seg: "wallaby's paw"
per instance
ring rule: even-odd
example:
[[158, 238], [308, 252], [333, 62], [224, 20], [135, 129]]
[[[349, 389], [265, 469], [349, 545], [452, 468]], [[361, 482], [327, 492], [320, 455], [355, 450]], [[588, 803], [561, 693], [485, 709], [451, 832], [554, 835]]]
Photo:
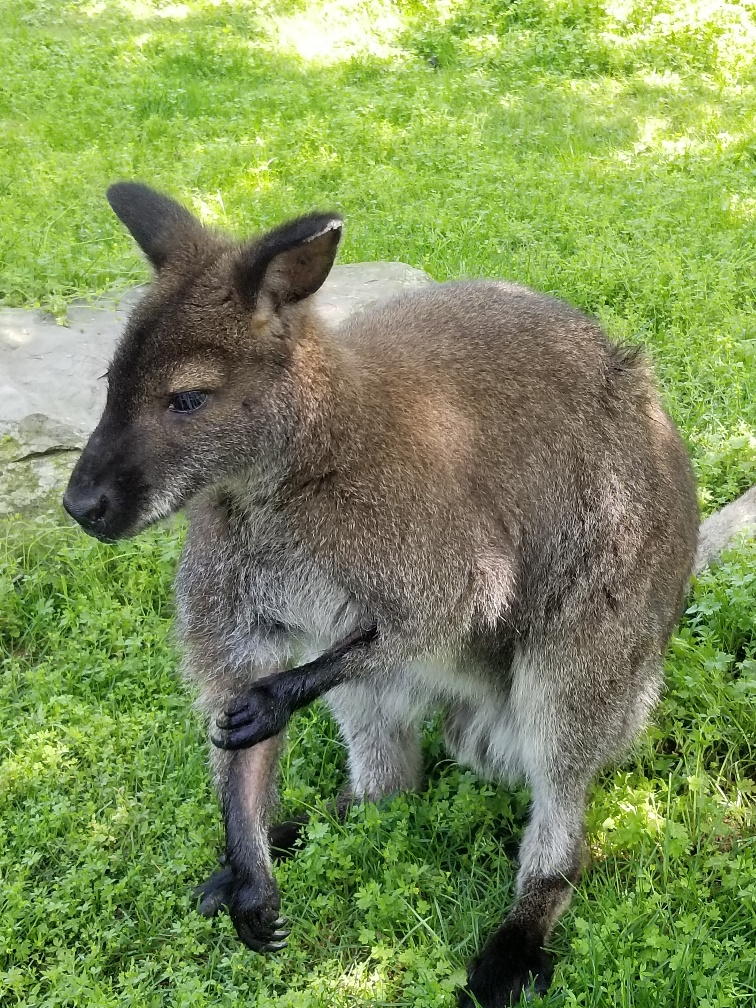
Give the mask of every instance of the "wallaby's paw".
[[[223, 854], [220, 858], [222, 867], [194, 889], [193, 896], [199, 901], [198, 912], [207, 917], [214, 917], [223, 907], [228, 910], [240, 938], [244, 944], [258, 952], [272, 952], [283, 948], [290, 931], [283, 929], [286, 922], [279, 914], [279, 897], [275, 883], [265, 880], [260, 884], [249, 882], [239, 882]], [[294, 853], [291, 849], [306, 821], [304, 817], [301, 821], [284, 822], [271, 827], [269, 832], [272, 856], [287, 857]]]
[[292, 714], [291, 706], [282, 694], [283, 684], [272, 681], [277, 677], [270, 677], [259, 681], [244, 694], [233, 706], [217, 717], [216, 723], [219, 733], [212, 733], [210, 737], [213, 744], [222, 750], [236, 750], [250, 747], [279, 733], [287, 726]]
[[227, 906], [230, 898], [234, 879], [233, 872], [230, 867], [223, 867], [210, 876], [206, 881], [195, 888], [193, 892], [195, 899], [199, 900], [198, 912], [207, 917], [214, 917], [222, 907]]
[[551, 956], [540, 944], [540, 935], [521, 925], [506, 922], [490, 939], [484, 950], [470, 968], [466, 989], [459, 992], [458, 1008], [508, 1008], [519, 1003], [523, 991], [527, 999], [547, 993], [553, 974], [553, 964]]
[[279, 915], [280, 903], [277, 889], [272, 880], [266, 880], [261, 883], [244, 881], [235, 885], [229, 903], [229, 912], [240, 940], [249, 948], [258, 952], [275, 952], [284, 948], [290, 931], [283, 929], [287, 921]]

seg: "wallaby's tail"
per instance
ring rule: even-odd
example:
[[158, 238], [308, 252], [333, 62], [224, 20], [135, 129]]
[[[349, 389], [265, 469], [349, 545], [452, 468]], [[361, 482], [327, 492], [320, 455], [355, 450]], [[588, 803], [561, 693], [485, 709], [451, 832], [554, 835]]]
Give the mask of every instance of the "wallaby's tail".
[[698, 548], [694, 570], [696, 574], [717, 558], [739, 532], [749, 530], [756, 534], [756, 485], [736, 500], [712, 515], [703, 522], [699, 531]]

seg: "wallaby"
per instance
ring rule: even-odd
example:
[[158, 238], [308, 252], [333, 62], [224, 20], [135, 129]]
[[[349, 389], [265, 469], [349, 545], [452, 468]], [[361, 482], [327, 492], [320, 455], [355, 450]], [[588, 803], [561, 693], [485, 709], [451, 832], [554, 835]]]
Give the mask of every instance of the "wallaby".
[[[348, 746], [351, 800], [373, 800], [420, 784], [419, 722], [432, 708], [446, 711], [445, 739], [452, 756], [494, 781], [525, 780], [532, 791], [532, 809], [521, 847], [514, 905], [473, 964], [459, 1005], [502, 1006], [525, 990], [545, 991], [553, 970], [545, 942], [580, 873], [587, 787], [597, 771], [625, 749], [641, 728], [660, 691], [664, 649], [678, 618], [695, 557], [699, 519], [691, 467], [681, 439], [661, 406], [641, 353], [610, 343], [596, 322], [557, 300], [507, 282], [483, 281], [439, 284], [380, 305], [328, 332], [307, 300], [324, 282], [335, 257], [343, 223], [337, 214], [312, 213], [241, 245], [207, 229], [177, 202], [140, 184], [119, 182], [108, 190], [109, 203], [154, 265], [157, 281], [131, 316], [109, 370], [107, 406], [68, 483], [64, 506], [88, 533], [106, 541], [132, 535], [183, 507], [189, 527], [176, 585], [179, 630], [188, 675], [197, 683], [215, 743], [210, 749], [226, 828], [226, 863], [202, 888], [206, 913], [227, 906], [241, 940], [255, 951], [279, 950], [286, 938], [270, 859], [268, 825], [282, 731], [292, 710], [323, 693]], [[731, 537], [731, 529], [716, 534], [713, 551]], [[281, 672], [296, 657], [307, 665]]]

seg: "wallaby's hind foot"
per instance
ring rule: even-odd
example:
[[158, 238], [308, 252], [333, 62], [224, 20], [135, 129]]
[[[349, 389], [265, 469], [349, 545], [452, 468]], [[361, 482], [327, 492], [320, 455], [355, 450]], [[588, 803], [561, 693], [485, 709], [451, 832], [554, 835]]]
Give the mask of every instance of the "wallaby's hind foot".
[[286, 860], [294, 856], [296, 844], [302, 836], [304, 829], [309, 821], [309, 816], [303, 814], [292, 819], [275, 824], [269, 827], [269, 838], [271, 858], [275, 861]]
[[231, 867], [226, 865], [213, 873], [205, 882], [195, 887], [192, 894], [195, 899], [199, 901], [197, 909], [200, 914], [209, 918], [216, 916], [223, 907], [228, 907], [233, 883], [233, 871]]
[[528, 999], [547, 993], [553, 974], [553, 959], [545, 945], [554, 922], [569, 901], [573, 885], [580, 871], [576, 868], [567, 877], [562, 875], [542, 876], [526, 883], [505, 921], [489, 938], [483, 950], [470, 964], [467, 987], [459, 993], [458, 1008], [472, 1008], [476, 1003], [483, 1008], [503, 1008], [512, 1004], [519, 1004], [521, 994], [525, 992]]
[[238, 879], [235, 876], [228, 906], [228, 910], [240, 940], [250, 949], [257, 952], [277, 952], [284, 948], [290, 931], [284, 927], [287, 922], [280, 914], [280, 901], [276, 884], [269, 879], [256, 880]]
[[542, 947], [543, 935], [535, 928], [512, 921], [507, 921], [490, 938], [484, 950], [471, 965], [467, 986], [458, 995], [458, 1008], [507, 1008], [511, 1005], [519, 1004], [521, 995], [524, 990], [529, 1001], [531, 995], [541, 996], [548, 992], [553, 973], [553, 963], [551, 955]]

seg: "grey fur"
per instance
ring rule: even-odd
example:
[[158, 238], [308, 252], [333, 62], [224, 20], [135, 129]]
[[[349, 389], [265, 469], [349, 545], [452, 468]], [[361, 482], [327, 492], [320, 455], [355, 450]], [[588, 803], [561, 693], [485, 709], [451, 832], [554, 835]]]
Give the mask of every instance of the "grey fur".
[[[161, 256], [156, 286], [129, 325], [111, 371], [108, 407], [68, 489], [67, 506], [97, 535], [132, 534], [163, 513], [185, 506], [190, 526], [175, 588], [186, 673], [198, 686], [201, 705], [212, 720], [256, 680], [297, 656], [314, 656], [366, 621], [378, 624], [378, 637], [354, 662], [350, 679], [325, 697], [348, 745], [352, 797], [374, 799], [420, 783], [419, 721], [429, 710], [446, 709], [446, 741], [452, 753], [492, 780], [526, 780], [534, 803], [522, 846], [514, 908], [471, 972], [470, 987], [485, 1008], [507, 1003], [534, 978], [537, 991], [547, 985], [550, 967], [542, 946], [580, 871], [586, 789], [596, 772], [625, 748], [643, 725], [660, 689], [663, 652], [678, 617], [695, 554], [698, 514], [689, 458], [638, 354], [611, 345], [595, 322], [559, 301], [500, 281], [446, 284], [390, 302], [326, 332], [301, 294], [331, 268], [334, 225], [260, 265], [260, 250], [276, 246], [271, 236], [243, 248], [188, 225], [184, 214], [169, 211], [147, 229]], [[226, 820], [231, 887], [225, 896], [241, 938], [254, 948], [278, 947], [278, 898], [266, 847], [267, 811], [274, 797], [276, 739], [249, 750], [213, 755]], [[162, 413], [175, 374], [194, 374], [187, 387], [212, 387], [210, 406], [177, 424]], [[127, 187], [113, 204], [138, 237], [144, 232]], [[140, 506], [119, 501], [127, 457]], [[728, 533], [715, 524], [702, 538], [707, 553], [723, 544]], [[175, 248], [170, 244], [170, 221], [180, 221]]]
[[716, 560], [723, 550], [728, 547], [738, 534], [753, 535], [756, 530], [756, 487], [752, 487], [739, 498], [712, 515], [703, 522], [700, 529], [698, 547], [694, 568], [696, 574]]

